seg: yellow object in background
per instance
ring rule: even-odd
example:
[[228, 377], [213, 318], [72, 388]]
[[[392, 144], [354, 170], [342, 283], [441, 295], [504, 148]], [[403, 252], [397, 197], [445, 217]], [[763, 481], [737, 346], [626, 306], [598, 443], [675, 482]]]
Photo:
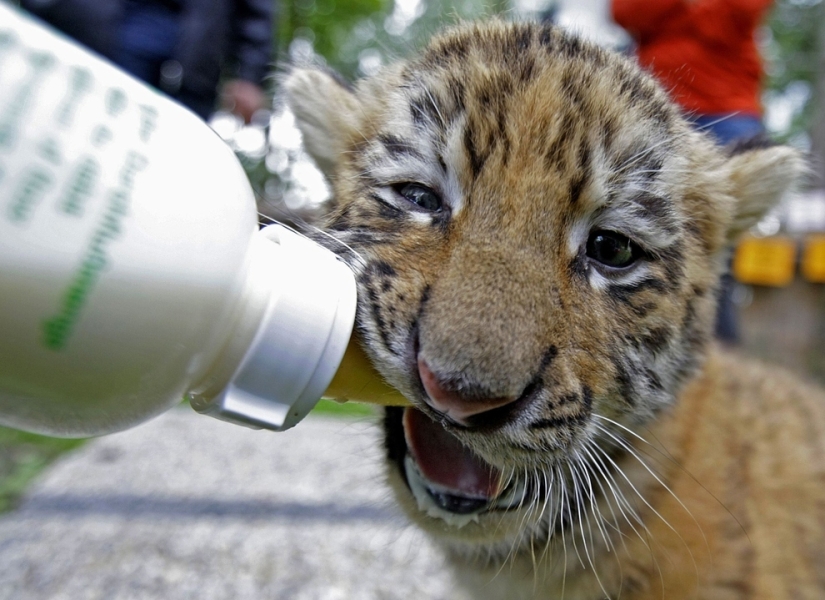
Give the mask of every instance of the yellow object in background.
[[733, 275], [741, 283], [774, 287], [783, 287], [791, 283], [795, 275], [796, 242], [790, 238], [782, 237], [759, 238], [751, 237], [746, 237], [737, 246], [733, 263]]
[[815, 283], [825, 283], [825, 235], [820, 234], [808, 236], [805, 241], [801, 264], [801, 271], [806, 280]]

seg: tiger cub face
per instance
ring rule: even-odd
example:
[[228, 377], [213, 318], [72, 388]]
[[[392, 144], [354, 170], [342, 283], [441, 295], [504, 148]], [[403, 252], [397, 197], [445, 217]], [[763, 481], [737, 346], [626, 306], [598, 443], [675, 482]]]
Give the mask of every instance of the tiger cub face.
[[745, 147], [725, 152], [689, 127], [657, 85], [631, 62], [546, 25], [492, 23], [464, 25], [436, 37], [420, 55], [349, 87], [326, 71], [299, 67], [285, 77], [287, 96], [312, 155], [334, 185], [334, 203], [323, 228], [337, 241], [321, 240], [346, 259], [357, 273], [359, 292], [357, 327], [366, 349], [382, 374], [416, 406], [409, 409], [388, 409], [385, 421], [387, 450], [399, 499], [419, 523], [465, 553], [502, 557], [539, 541], [570, 540], [590, 498], [628, 484], [615, 473], [623, 448], [616, 440], [652, 421], [676, 400], [682, 386], [701, 367], [715, 307], [714, 290], [720, 269], [720, 251], [773, 205], [799, 172], [797, 153], [785, 147]]

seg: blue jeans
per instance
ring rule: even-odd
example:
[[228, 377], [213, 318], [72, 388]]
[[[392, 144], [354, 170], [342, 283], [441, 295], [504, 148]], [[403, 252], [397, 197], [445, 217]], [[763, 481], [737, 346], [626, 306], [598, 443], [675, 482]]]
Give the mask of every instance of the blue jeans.
[[732, 114], [717, 114], [715, 115], [703, 115], [689, 119], [696, 128], [710, 133], [720, 145], [727, 145], [733, 142], [749, 139], [765, 132], [760, 118], [754, 115]]

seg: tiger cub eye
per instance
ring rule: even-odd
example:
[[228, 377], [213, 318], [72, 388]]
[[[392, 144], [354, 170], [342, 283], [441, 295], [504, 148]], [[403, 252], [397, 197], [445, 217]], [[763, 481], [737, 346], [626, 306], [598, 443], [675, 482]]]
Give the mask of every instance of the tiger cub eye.
[[423, 185], [415, 183], [405, 183], [395, 186], [396, 192], [408, 201], [425, 210], [431, 212], [439, 212], [443, 207], [443, 203], [439, 195], [429, 188]]
[[616, 232], [604, 230], [598, 230], [591, 233], [587, 241], [586, 250], [586, 256], [608, 267], [619, 269], [631, 266], [639, 257], [641, 253], [640, 248], [626, 236]]

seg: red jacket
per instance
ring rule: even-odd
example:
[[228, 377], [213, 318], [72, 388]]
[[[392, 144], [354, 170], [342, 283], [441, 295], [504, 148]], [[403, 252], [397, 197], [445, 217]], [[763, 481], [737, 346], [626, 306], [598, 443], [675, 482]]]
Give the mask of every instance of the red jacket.
[[762, 75], [761, 61], [754, 38], [755, 31], [773, 0], [612, 0], [613, 19], [632, 35], [638, 46], [638, 56], [640, 64], [653, 73], [671, 94], [672, 98], [690, 113], [703, 115], [736, 112], [757, 115], [761, 114], [760, 96]]

